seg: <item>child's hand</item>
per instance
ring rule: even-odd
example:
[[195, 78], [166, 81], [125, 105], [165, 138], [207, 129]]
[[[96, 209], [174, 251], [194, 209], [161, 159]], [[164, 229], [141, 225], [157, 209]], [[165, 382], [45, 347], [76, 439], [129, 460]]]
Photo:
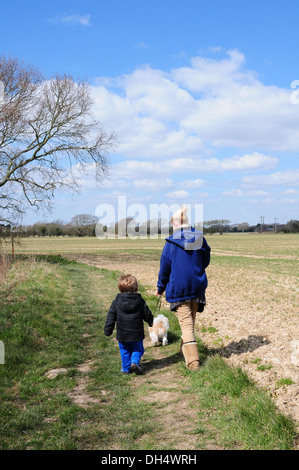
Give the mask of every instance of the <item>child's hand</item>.
[[162, 297], [163, 295], [163, 293], [159, 293], [157, 290], [156, 296]]

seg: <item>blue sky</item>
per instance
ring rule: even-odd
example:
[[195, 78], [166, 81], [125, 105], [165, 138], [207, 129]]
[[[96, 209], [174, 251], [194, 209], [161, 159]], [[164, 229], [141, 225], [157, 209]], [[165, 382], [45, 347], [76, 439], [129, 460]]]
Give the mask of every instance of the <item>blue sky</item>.
[[95, 103], [94, 112], [107, 130], [114, 130], [119, 137], [119, 147], [110, 156], [111, 166], [110, 177], [100, 189], [92, 180], [92, 168], [82, 177], [80, 194], [74, 197], [65, 192], [56, 193], [52, 214], [28, 213], [23, 222], [60, 219], [67, 221], [78, 213], [94, 214], [98, 205], [104, 203], [116, 204], [119, 196], [126, 196], [128, 204], [203, 204], [205, 220], [225, 217], [233, 223], [246, 221], [255, 225], [263, 215], [266, 223], [272, 223], [275, 217], [282, 223], [292, 218], [298, 218], [299, 173], [298, 166], [299, 138], [299, 92], [291, 88], [292, 81], [299, 80], [298, 59], [299, 35], [298, 31], [299, 5], [296, 0], [244, 0], [240, 1], [162, 0], [57, 1], [39, 2], [31, 0], [10, 2], [1, 5], [0, 30], [0, 53], [17, 57], [39, 67], [47, 76], [63, 71], [90, 80]]

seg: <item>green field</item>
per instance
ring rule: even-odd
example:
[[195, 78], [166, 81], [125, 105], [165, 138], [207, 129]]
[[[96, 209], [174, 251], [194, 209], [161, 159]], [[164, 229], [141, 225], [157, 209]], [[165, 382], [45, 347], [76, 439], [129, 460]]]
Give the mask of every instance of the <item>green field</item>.
[[[86, 237], [82, 238], [72, 237], [33, 237], [29, 238], [22, 238], [16, 246], [16, 252], [21, 253], [34, 253], [44, 254], [83, 253], [94, 254], [104, 250], [161, 250], [164, 243], [164, 238], [151, 239], [147, 238], [128, 239], [109, 239], [101, 240], [94, 237]], [[234, 254], [260, 256], [269, 258], [280, 257], [294, 259], [299, 259], [299, 234], [266, 234], [248, 233], [226, 234], [220, 235], [217, 234], [213, 235], [207, 235], [206, 237], [213, 250], [219, 253], [228, 253]], [[8, 241], [4, 250], [10, 253], [10, 244]]]

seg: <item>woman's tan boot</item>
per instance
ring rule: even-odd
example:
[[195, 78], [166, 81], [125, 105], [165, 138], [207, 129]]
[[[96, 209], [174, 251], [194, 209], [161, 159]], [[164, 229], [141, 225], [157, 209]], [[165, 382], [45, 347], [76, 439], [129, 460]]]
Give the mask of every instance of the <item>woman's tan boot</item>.
[[182, 346], [182, 351], [185, 361], [187, 368], [191, 370], [198, 370], [199, 368], [199, 355], [198, 351], [197, 344], [196, 342], [190, 342], [188, 343], [184, 343]]

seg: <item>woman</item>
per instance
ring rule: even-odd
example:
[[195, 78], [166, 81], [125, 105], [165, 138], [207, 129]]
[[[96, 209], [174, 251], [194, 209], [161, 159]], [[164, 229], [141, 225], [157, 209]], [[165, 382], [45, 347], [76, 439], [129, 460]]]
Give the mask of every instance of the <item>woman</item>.
[[162, 295], [166, 289], [166, 299], [170, 304], [170, 309], [177, 312], [182, 334], [182, 340], [181, 345], [187, 368], [191, 370], [195, 370], [199, 368], [199, 357], [195, 334], [195, 320], [197, 311], [202, 312], [205, 304], [205, 292], [208, 283], [205, 268], [209, 265], [210, 259], [210, 249], [202, 233], [196, 230], [188, 225], [187, 208], [182, 207], [175, 213], [171, 219], [174, 231], [172, 236], [166, 238], [166, 242], [162, 252], [160, 263], [160, 268], [157, 285], [158, 295]]

